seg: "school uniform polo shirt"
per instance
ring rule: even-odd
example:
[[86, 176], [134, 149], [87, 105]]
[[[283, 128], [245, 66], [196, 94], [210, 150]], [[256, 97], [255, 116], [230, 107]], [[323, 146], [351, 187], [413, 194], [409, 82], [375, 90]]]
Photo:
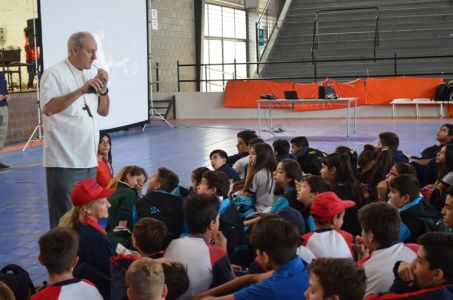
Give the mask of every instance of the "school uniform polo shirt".
[[295, 258], [285, 264], [279, 269], [272, 274], [269, 278], [251, 286], [242, 289], [234, 294], [235, 300], [250, 300], [248, 299], [273, 300], [281, 299], [290, 300], [296, 300], [305, 299], [304, 294], [308, 287], [308, 280], [309, 276], [305, 265], [298, 255]]
[[324, 228], [316, 231], [305, 234], [302, 237], [304, 246], [311, 250], [315, 257], [344, 258], [353, 258], [353, 251], [352, 246], [353, 236], [345, 231], [340, 230], [336, 230], [329, 228]]
[[103, 300], [102, 296], [93, 284], [86, 280], [75, 279], [72, 279], [60, 282], [59, 282], [49, 286], [44, 289], [31, 297], [31, 300], [81, 300], [79, 299], [88, 300]]
[[[97, 149], [99, 141], [99, 132], [96, 118], [98, 107], [98, 95], [94, 94], [85, 94], [75, 100], [71, 105], [62, 111], [51, 116], [47, 116], [43, 113], [44, 143], [44, 158], [43, 163], [44, 167], [77, 168], [92, 168], [97, 166]], [[92, 78], [96, 75], [94, 69], [86, 70], [79, 70], [72, 65], [67, 58], [47, 69], [42, 76], [40, 84], [40, 99], [41, 109], [54, 98], [65, 95], [83, 86], [86, 81]], [[90, 117], [85, 107], [85, 101], [88, 106], [93, 117]]]
[[416, 250], [407, 246], [403, 243], [398, 243], [386, 248], [373, 251], [369, 257], [357, 263], [364, 268], [367, 279], [366, 284], [366, 295], [377, 293], [383, 293], [388, 292], [394, 280], [393, 268], [396, 262], [401, 261], [410, 262], [416, 258]]
[[186, 266], [190, 283], [188, 290], [178, 299], [192, 299], [193, 296], [233, 279], [233, 275], [228, 257], [225, 251], [219, 247], [209, 243], [201, 236], [190, 235], [173, 240], [169, 245], [165, 252], [164, 256], [173, 259], [182, 263]]

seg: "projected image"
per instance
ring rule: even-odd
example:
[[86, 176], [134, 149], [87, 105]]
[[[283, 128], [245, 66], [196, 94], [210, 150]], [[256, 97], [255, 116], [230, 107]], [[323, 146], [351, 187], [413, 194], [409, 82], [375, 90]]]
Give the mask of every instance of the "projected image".
[[[97, 44], [97, 58], [92, 66], [93, 72], [101, 68], [109, 72], [110, 114], [106, 117], [96, 116], [101, 129], [111, 129], [141, 122], [148, 120], [148, 48], [146, 6], [146, 1], [138, 1], [132, 5], [128, 2], [101, 0], [94, 1], [82, 0], [78, 1], [60, 0], [48, 0], [40, 2], [40, 14], [42, 25], [42, 33], [43, 61], [45, 69], [62, 60], [67, 56], [67, 39], [73, 32], [86, 31], [92, 34]], [[90, 10], [85, 9], [90, 6]]]

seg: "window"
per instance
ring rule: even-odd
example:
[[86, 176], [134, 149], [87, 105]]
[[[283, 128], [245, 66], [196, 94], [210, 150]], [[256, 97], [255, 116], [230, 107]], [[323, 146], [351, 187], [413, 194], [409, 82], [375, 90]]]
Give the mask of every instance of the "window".
[[246, 44], [247, 40], [246, 15], [245, 11], [211, 4], [206, 4], [205, 9], [203, 63], [211, 65], [203, 67], [201, 71], [203, 79], [211, 80], [207, 82], [203, 82], [202, 87], [202, 91], [223, 91], [224, 87], [228, 79], [239, 78], [247, 78], [247, 69], [246, 65], [236, 65], [236, 73], [234, 65], [222, 65], [226, 63], [234, 63], [235, 58], [237, 63], [246, 62], [247, 54], [247, 49]]

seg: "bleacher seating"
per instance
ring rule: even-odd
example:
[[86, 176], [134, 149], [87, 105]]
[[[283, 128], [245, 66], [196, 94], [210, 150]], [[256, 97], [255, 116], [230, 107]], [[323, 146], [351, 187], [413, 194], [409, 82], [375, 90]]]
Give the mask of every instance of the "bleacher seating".
[[[376, 58], [399, 56], [427, 56], [452, 55], [453, 41], [451, 28], [453, 28], [453, 3], [448, 0], [407, 0], [397, 1], [387, 0], [375, 1], [365, 0], [360, 2], [351, 0], [293, 0], [288, 13], [281, 27], [275, 43], [269, 55], [268, 61], [299, 60], [311, 60], [311, 53], [315, 12], [319, 9], [373, 6], [379, 7], [379, 45], [376, 49]], [[371, 9], [358, 11], [347, 11], [319, 14], [319, 46], [314, 52], [316, 59], [365, 58], [373, 58], [373, 48], [376, 11]], [[371, 61], [322, 63], [317, 64], [317, 78], [337, 76], [355, 78], [359, 75], [366, 77], [394, 73], [394, 61]], [[453, 72], [453, 58], [436, 59], [422, 60], [399, 60], [397, 69], [398, 75], [449, 72]], [[312, 77], [314, 73], [314, 64], [276, 64], [264, 66], [260, 74], [262, 78], [289, 77]], [[297, 81], [313, 81], [311, 79]], [[453, 77], [446, 74], [445, 78]]]

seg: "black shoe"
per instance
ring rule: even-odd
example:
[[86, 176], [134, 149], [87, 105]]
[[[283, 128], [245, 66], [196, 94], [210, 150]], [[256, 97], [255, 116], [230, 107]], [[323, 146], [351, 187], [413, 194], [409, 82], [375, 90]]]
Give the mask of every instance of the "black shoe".
[[2, 163], [1, 161], [0, 163], [0, 169], [6, 169], [11, 167], [7, 165]]

